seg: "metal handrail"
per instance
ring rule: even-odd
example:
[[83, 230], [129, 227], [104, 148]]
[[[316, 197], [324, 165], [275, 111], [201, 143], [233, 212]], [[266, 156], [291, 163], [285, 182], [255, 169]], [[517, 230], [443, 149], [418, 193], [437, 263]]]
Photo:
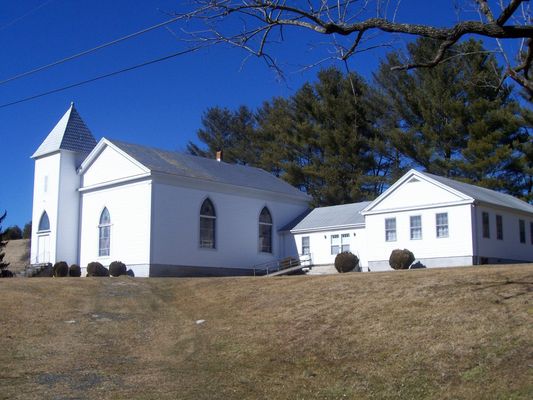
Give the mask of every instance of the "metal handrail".
[[[276, 272], [282, 270], [281, 265], [281, 261], [285, 260], [287, 257], [259, 264], [257, 264], [252, 267], [254, 275], [252, 276], [256, 277], [258, 272], [263, 272], [267, 275], [270, 273]], [[299, 255], [297, 259], [298, 259], [298, 264], [304, 267], [311, 267], [312, 263], [312, 257], [311, 253], [304, 255]], [[289, 261], [289, 265], [282, 269], [290, 268], [292, 267], [291, 262], [293, 261]], [[305, 265], [303, 264], [308, 263]]]

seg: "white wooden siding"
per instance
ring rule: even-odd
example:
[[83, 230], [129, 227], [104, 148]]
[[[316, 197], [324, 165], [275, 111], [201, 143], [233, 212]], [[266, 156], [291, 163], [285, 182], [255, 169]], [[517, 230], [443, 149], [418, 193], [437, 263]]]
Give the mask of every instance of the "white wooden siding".
[[[278, 230], [305, 210], [308, 205], [304, 202], [285, 202], [278, 200], [248, 196], [235, 187], [231, 192], [223, 193], [207, 189], [209, 184], [203, 183], [204, 189], [178, 186], [153, 182], [152, 264], [210, 267], [249, 268], [255, 265], [271, 261], [284, 256], [287, 249], [283, 235], [278, 234]], [[213, 203], [216, 211], [216, 249], [199, 248], [199, 214], [201, 204], [208, 196]], [[273, 218], [273, 254], [259, 252], [258, 232], [259, 228], [258, 221], [261, 210], [267, 206]]]
[[408, 181], [399, 186], [381, 201], [372, 208], [372, 212], [402, 209], [407, 208], [425, 207], [429, 205], [437, 205], [465, 200], [467, 196], [460, 196], [449, 190], [444, 189], [434, 184], [415, 177], [416, 182], [412, 182]]
[[147, 172], [111, 147], [106, 145], [92, 164], [90, 164], [82, 174], [83, 178], [83, 187], [87, 187], [107, 182], [111, 182], [130, 177], [132, 177], [144, 174]]
[[[392, 250], [406, 248], [413, 252], [417, 260], [422, 260], [428, 266], [446, 266], [451, 263], [441, 259], [436, 265], [432, 263], [431, 259], [472, 257], [473, 251], [471, 205], [447, 206], [449, 207], [421, 208], [416, 210], [391, 212], [371, 215], [366, 215], [366, 238], [368, 245], [366, 246], [369, 263], [385, 262], [386, 269], [390, 269], [388, 265], [388, 260]], [[449, 235], [445, 238], [437, 238], [436, 227], [436, 217], [437, 213], [448, 213], [448, 225]], [[422, 219], [422, 240], [410, 240], [410, 217], [414, 215], [420, 215]], [[385, 242], [385, 222], [386, 218], [396, 218], [396, 231], [397, 241]]]
[[[530, 223], [533, 222], [533, 216], [504, 209], [486, 206], [476, 206], [477, 234], [477, 256], [482, 257], [496, 259], [501, 259], [501, 263], [506, 260], [513, 261], [533, 261], [533, 246], [531, 243]], [[482, 212], [487, 212], [489, 216], [490, 238], [483, 238]], [[496, 234], [496, 215], [501, 215], [503, 220], [503, 240], [498, 240]], [[521, 244], [519, 234], [519, 220], [525, 220], [526, 236], [526, 242]], [[498, 260], [489, 260], [489, 262], [498, 262]]]
[[[52, 262], [55, 262], [57, 237], [57, 223], [58, 201], [60, 168], [61, 164], [61, 156], [59, 152], [35, 160], [34, 187], [33, 193], [32, 232], [30, 263], [35, 263], [40, 262], [38, 255], [38, 234], [37, 234], [40, 218], [45, 210], [48, 215], [50, 223], [49, 244], [49, 255], [48, 259]], [[47, 177], [47, 188], [46, 193], [44, 190], [45, 177]]]
[[358, 228], [334, 230], [326, 230], [317, 232], [301, 233], [294, 234], [295, 244], [299, 255], [302, 255], [302, 237], [309, 236], [311, 257], [313, 265], [333, 265], [336, 255], [331, 255], [331, 235], [339, 235], [339, 243], [342, 234], [348, 234], [348, 243], [350, 247], [350, 252], [356, 255], [360, 261], [360, 266], [366, 268], [367, 264], [365, 230], [362, 226]]
[[[122, 261], [130, 268], [134, 270], [136, 276], [148, 276], [148, 267], [150, 260], [151, 191], [151, 181], [144, 181], [139, 183], [125, 184], [119, 186], [82, 193], [82, 205], [83, 209], [81, 221], [80, 256], [80, 265], [84, 269], [89, 262], [97, 261], [107, 266], [113, 261]], [[109, 210], [111, 221], [111, 228], [110, 253], [109, 257], [98, 257], [98, 228], [100, 216], [105, 206]]]
[[80, 183], [80, 178], [76, 171], [77, 163], [77, 153], [61, 150], [60, 175], [60, 180], [58, 196], [57, 231], [56, 261], [66, 261], [69, 265], [79, 262], [78, 255], [79, 217], [80, 210], [79, 207], [79, 195], [78, 190]]

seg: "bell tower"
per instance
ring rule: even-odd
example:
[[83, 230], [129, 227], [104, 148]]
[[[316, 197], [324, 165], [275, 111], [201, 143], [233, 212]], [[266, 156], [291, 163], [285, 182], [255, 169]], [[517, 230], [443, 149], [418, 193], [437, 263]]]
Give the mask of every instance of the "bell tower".
[[80, 180], [77, 169], [96, 144], [96, 140], [77, 112], [72, 102], [70, 107], [31, 157], [35, 162], [32, 221], [31, 264], [52, 263], [59, 261], [65, 261], [69, 264], [78, 262], [79, 209], [80, 203], [79, 194]]

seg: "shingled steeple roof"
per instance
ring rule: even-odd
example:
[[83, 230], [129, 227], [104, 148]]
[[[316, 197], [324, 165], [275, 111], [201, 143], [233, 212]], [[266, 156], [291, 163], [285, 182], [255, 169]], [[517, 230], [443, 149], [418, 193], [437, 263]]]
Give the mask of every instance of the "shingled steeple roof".
[[92, 134], [81, 118], [74, 106], [72, 102], [70, 107], [32, 156], [33, 159], [59, 150], [64, 150], [75, 151], [84, 154], [89, 154], [96, 145], [96, 141]]

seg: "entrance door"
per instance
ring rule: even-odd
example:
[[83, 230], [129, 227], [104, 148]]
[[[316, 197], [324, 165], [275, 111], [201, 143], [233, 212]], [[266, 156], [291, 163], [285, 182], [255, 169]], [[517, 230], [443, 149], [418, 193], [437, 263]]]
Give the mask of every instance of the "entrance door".
[[48, 235], [40, 235], [39, 237], [38, 235], [37, 257], [37, 263], [48, 263], [50, 260], [50, 236]]

